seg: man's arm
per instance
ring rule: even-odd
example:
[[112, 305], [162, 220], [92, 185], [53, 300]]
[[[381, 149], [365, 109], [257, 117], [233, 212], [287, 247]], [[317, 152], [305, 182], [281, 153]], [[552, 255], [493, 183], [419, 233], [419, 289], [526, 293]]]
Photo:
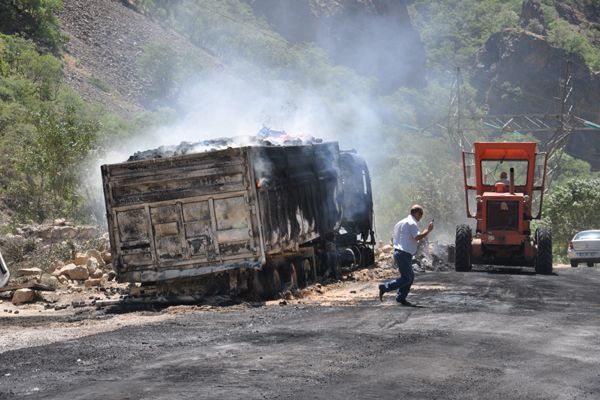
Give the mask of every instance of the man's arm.
[[415, 236], [415, 240], [419, 241], [426, 237], [433, 229], [433, 222], [434, 221], [430, 222], [427, 228], [427, 229], [422, 232], [421, 232]]

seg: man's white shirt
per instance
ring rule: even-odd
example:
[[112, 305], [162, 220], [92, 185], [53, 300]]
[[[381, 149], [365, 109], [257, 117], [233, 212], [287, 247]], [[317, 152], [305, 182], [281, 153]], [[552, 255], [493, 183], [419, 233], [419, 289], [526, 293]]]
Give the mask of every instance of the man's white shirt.
[[417, 252], [418, 241], [414, 238], [419, 234], [419, 230], [416, 219], [411, 214], [397, 223], [394, 228], [393, 243], [395, 249], [401, 250], [413, 255]]

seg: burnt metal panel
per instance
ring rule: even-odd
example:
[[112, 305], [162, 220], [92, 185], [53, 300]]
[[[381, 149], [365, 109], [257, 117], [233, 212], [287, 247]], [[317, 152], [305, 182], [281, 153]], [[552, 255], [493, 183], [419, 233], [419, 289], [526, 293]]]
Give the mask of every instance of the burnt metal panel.
[[307, 146], [263, 147], [252, 148], [252, 159], [257, 187], [257, 192], [261, 224], [264, 233], [266, 252], [271, 253], [297, 249], [302, 244], [333, 232], [339, 221], [341, 210], [338, 206], [339, 200], [340, 173], [338, 164], [339, 152], [337, 142]]
[[339, 168], [339, 150], [336, 142], [315, 145], [278, 147], [247, 147], [161, 159], [155, 159], [102, 166], [102, 171], [111, 244], [116, 262], [115, 267], [121, 280], [140, 281], [162, 280], [201, 275], [234, 268], [256, 268], [265, 263], [266, 255], [297, 250], [300, 246], [320, 237], [330, 237], [339, 226], [341, 215], [341, 176]]
[[373, 208], [371, 182], [369, 172], [365, 161], [355, 153], [351, 152], [341, 152], [340, 157], [340, 170], [342, 175], [343, 187], [343, 198], [342, 205], [343, 209], [342, 224], [346, 230], [354, 235], [360, 234], [362, 239], [365, 240], [372, 234], [373, 226]]
[[210, 210], [208, 201], [200, 201], [182, 204], [183, 220], [185, 235], [192, 257], [208, 257], [212, 254], [213, 250], [212, 230]]
[[217, 152], [205, 153], [162, 159], [140, 161], [109, 165], [103, 167], [103, 174], [111, 179], [105, 180], [105, 194], [112, 207], [118, 207], [203, 196], [246, 190], [248, 185], [246, 156], [243, 149], [228, 149]]
[[256, 209], [255, 193], [248, 188], [253, 188], [253, 172], [249, 168], [246, 149], [230, 149], [222, 151], [189, 155], [167, 159], [139, 161], [102, 166], [102, 171], [112, 252], [115, 256], [115, 268], [121, 280], [171, 279], [178, 276], [201, 275], [222, 269], [225, 264], [237, 268], [255, 268], [264, 262], [264, 255], [255, 238], [259, 231]]

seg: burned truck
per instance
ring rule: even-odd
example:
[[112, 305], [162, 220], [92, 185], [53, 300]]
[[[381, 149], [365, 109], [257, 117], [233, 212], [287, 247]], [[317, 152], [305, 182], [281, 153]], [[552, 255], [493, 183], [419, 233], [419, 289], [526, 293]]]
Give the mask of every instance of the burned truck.
[[113, 265], [119, 281], [142, 284], [149, 291], [182, 293], [198, 297], [225, 292], [256, 298], [273, 298], [284, 290], [305, 286], [324, 277], [338, 278], [343, 267], [372, 265], [374, 244], [372, 195], [369, 172], [365, 161], [353, 151], [340, 151], [337, 142], [292, 146], [248, 146], [101, 166]]

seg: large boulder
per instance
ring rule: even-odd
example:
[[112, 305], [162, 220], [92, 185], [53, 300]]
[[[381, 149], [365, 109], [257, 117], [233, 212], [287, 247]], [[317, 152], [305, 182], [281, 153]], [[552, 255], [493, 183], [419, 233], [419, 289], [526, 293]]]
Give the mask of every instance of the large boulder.
[[14, 305], [18, 305], [29, 302], [33, 301], [35, 297], [35, 292], [31, 289], [18, 289], [13, 293], [12, 302]]
[[88, 261], [89, 257], [86, 253], [76, 253], [75, 257], [72, 261], [73, 264], [78, 265], [86, 265]]
[[89, 271], [85, 265], [77, 265], [72, 263], [68, 264], [61, 268], [59, 274], [67, 277], [72, 280], [76, 280], [80, 281], [85, 280], [89, 278]]
[[94, 257], [89, 257], [85, 265], [88, 270], [89, 274], [92, 275], [95, 271], [99, 269], [99, 267], [97, 259]]
[[104, 260], [101, 252], [95, 249], [91, 249], [87, 251], [87, 254], [89, 257], [93, 257], [97, 262], [99, 267], [103, 267], [105, 265], [105, 261]]

